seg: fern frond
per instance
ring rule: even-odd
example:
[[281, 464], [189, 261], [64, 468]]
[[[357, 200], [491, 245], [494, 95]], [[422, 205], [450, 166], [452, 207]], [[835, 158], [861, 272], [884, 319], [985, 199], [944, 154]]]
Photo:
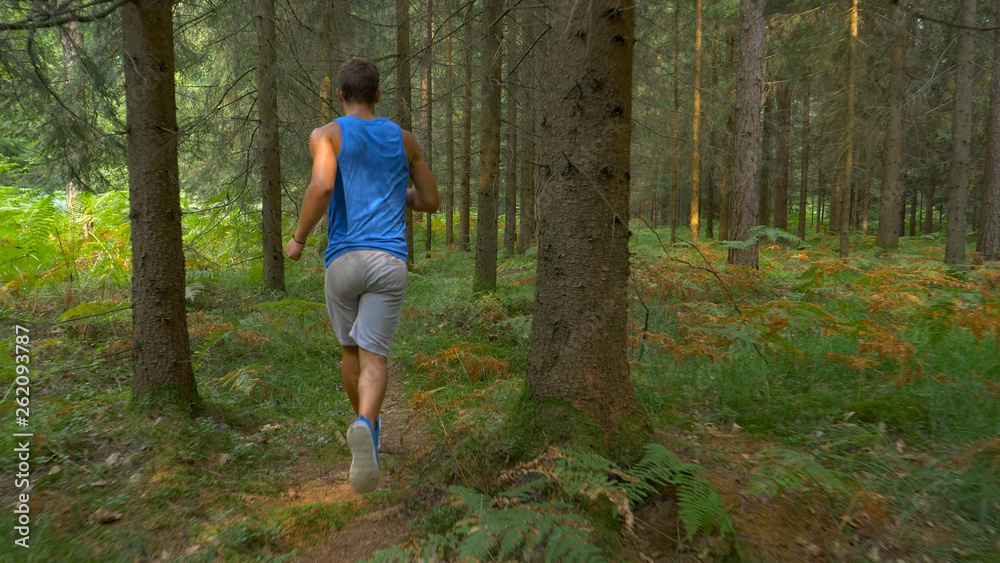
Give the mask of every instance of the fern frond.
[[766, 493], [776, 495], [791, 491], [801, 491], [818, 490], [831, 498], [850, 495], [844, 477], [823, 466], [812, 455], [781, 449], [770, 449], [760, 453], [763, 459], [751, 479], [750, 494]]

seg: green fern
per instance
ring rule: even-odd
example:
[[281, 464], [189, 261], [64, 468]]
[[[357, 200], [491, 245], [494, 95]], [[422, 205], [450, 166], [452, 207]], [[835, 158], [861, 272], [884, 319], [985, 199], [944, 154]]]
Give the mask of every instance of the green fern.
[[798, 248], [808, 246], [806, 242], [795, 235], [785, 230], [779, 228], [762, 225], [758, 225], [750, 229], [747, 240], [741, 241], [727, 241], [722, 244], [722, 248], [727, 248], [739, 250], [745, 250], [753, 247], [766, 237], [776, 242], [784, 242], [789, 245]]
[[827, 496], [832, 505], [837, 497], [848, 496], [850, 492], [846, 483], [849, 478], [828, 469], [820, 464], [813, 456], [784, 449], [769, 449], [760, 453], [763, 459], [751, 479], [750, 494], [766, 493], [774, 496], [792, 491], [803, 492], [817, 490]]
[[707, 471], [700, 465], [682, 462], [676, 455], [660, 444], [648, 444], [644, 457], [627, 471], [622, 470], [608, 460], [593, 454], [575, 451], [565, 451], [565, 457], [556, 461], [555, 473], [565, 494], [579, 494], [592, 500], [599, 496], [604, 496], [618, 507], [619, 515], [627, 519], [631, 517], [628, 506], [623, 506], [625, 498], [633, 507], [658, 491], [658, 487], [667, 485], [675, 487], [678, 500], [679, 514], [689, 540], [699, 533], [716, 531], [726, 536], [735, 535], [735, 529], [719, 494], [706, 478]]
[[624, 487], [629, 494], [630, 501], [635, 503], [656, 492], [656, 485], [673, 485], [677, 492], [680, 519], [683, 523], [689, 540], [698, 533], [716, 530], [725, 536], [735, 536], [735, 528], [726, 510], [724, 502], [716, 490], [706, 478], [707, 470], [698, 464], [682, 462], [677, 456], [660, 444], [648, 444], [646, 448], [646, 455], [629, 471], [637, 480], [624, 483]]

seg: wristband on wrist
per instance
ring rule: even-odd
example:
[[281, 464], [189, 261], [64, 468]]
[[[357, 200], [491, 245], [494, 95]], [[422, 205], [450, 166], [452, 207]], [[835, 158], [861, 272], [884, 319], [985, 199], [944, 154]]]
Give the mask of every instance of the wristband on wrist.
[[304, 246], [305, 245], [305, 241], [298, 241], [293, 234], [293, 235], [292, 239], [297, 243]]

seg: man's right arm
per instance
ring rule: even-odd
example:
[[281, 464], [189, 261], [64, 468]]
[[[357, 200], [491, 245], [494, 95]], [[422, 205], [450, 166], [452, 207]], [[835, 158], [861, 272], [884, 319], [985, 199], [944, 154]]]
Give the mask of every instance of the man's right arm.
[[410, 177], [415, 188], [409, 188], [407, 194], [407, 205], [416, 211], [433, 212], [438, 211], [440, 198], [434, 177], [425, 159], [420, 145], [409, 131], [403, 130], [404, 149], [408, 160]]

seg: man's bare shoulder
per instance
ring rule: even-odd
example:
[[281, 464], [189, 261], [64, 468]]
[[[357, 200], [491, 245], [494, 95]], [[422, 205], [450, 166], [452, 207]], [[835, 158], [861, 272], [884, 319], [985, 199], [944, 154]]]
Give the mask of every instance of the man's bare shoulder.
[[334, 121], [325, 125], [315, 128], [310, 135], [310, 147], [313, 152], [321, 145], [325, 143], [332, 147], [335, 154], [339, 152], [341, 140], [341, 131], [339, 125]]
[[419, 144], [412, 132], [401, 128], [402, 138], [405, 152], [408, 160], [412, 160], [415, 154], [420, 152]]
[[332, 121], [324, 125], [316, 128], [314, 128], [310, 136], [310, 140], [318, 140], [326, 138], [329, 139], [339, 139], [341, 135], [340, 125], [336, 121]]

